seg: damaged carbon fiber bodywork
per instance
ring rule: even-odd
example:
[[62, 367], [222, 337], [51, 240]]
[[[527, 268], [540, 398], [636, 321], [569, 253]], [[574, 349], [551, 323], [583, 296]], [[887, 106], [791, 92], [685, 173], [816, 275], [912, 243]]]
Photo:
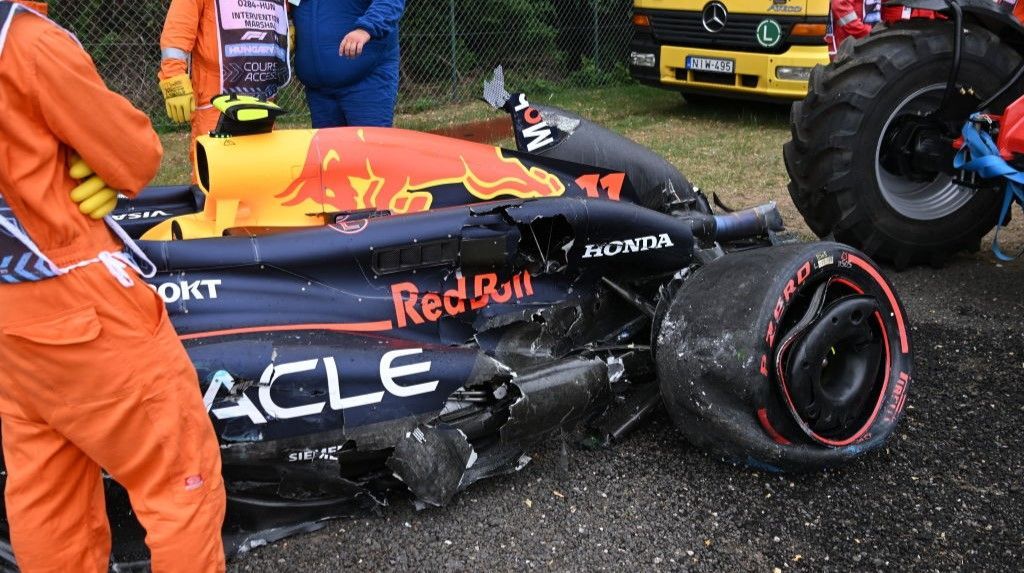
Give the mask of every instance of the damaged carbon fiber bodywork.
[[[362, 308], [377, 306], [401, 336], [342, 331], [238, 333], [185, 340], [187, 348], [203, 381], [204, 398], [222, 444], [225, 476], [239, 498], [261, 494], [303, 502], [334, 497], [382, 504], [388, 490], [404, 485], [418, 506], [441, 505], [480, 478], [522, 469], [528, 461], [526, 448], [552, 434], [566, 434], [615, 410], [616, 402], [638, 386], [654, 389], [652, 368], [624, 369], [638, 353], [650, 356], [644, 335], [634, 308], [618, 304], [621, 295], [603, 286], [601, 278], [628, 274], [630, 282], [675, 271], [694, 246], [690, 228], [654, 211], [630, 216], [638, 232], [665, 236], [646, 272], [613, 267], [605, 257], [583, 267], [575, 254], [614, 229], [628, 205], [567, 199], [555, 213], [539, 203], [513, 201], [468, 207], [404, 218], [444, 219], [446, 230], [436, 233], [457, 244], [458, 264], [410, 263], [396, 272], [387, 267], [388, 254], [423, 242], [392, 245], [400, 235], [388, 228], [392, 221], [378, 220], [358, 237], [375, 245], [364, 249], [386, 296], [361, 295]], [[357, 293], [357, 285], [320, 291], [312, 280], [303, 304], [328, 307]], [[206, 321], [191, 311], [176, 322], [187, 332], [190, 320]], [[284, 268], [266, 258], [271, 250], [261, 245], [262, 265]]]
[[[311, 196], [338, 198], [339, 185], [351, 184], [360, 210], [316, 213], [324, 222], [282, 227], [226, 227], [212, 236], [185, 237], [177, 219], [185, 216], [196, 230], [214, 193], [187, 187], [150, 189], [134, 201], [122, 200], [117, 213], [135, 238], [158, 226], [169, 227], [171, 239], [138, 242], [159, 270], [149, 284], [162, 298], [198, 374], [199, 389], [219, 441], [229, 502], [223, 538], [230, 557], [288, 535], [320, 527], [324, 520], [375, 510], [402, 491], [419, 507], [440, 506], [478, 480], [523, 469], [535, 444], [550, 437], [600, 446], [619, 440], [665, 402], [694, 442], [705, 428], [727, 437], [734, 427], [761, 441], [749, 465], [779, 464], [780, 452], [794, 451], [821, 466], [861, 454], [860, 435], [884, 443], [901, 410], [910, 373], [887, 352], [885, 369], [871, 369], [883, 354], [876, 352], [860, 362], [859, 372], [892, 374], [894, 382], [852, 384], [870, 406], [879, 387], [893, 397], [894, 407], [872, 406], [886, 419], [885, 434], [856, 430], [872, 411], [846, 407], [839, 430], [813, 419], [803, 425], [823, 432], [813, 444], [786, 420], [809, 404], [787, 407], [772, 389], [774, 362], [790, 368], [785, 355], [756, 347], [788, 327], [781, 313], [790, 303], [828, 335], [828, 325], [802, 302], [789, 300], [806, 278], [849, 268], [851, 255], [827, 250], [808, 261], [778, 247], [781, 220], [774, 205], [715, 216], [706, 198], [667, 162], [640, 146], [563, 110], [533, 107], [522, 95], [505, 93], [499, 75], [488, 85], [488, 101], [509, 111], [517, 137], [517, 150], [505, 150], [418, 133], [407, 149], [390, 146], [409, 132], [388, 131], [386, 146], [350, 127], [316, 132], [303, 187]], [[715, 330], [737, 325], [713, 318], [690, 324], [686, 318], [707, 305], [768, 312], [768, 337], [749, 329], [750, 347], [722, 349], [722, 355], [747, 357], [729, 377], [715, 377], [712, 393], [694, 386], [692, 375], [721, 368], [699, 352], [687, 354], [672, 347], [681, 330], [701, 333], [698, 340], [717, 340]], [[108, 481], [108, 508], [115, 533], [113, 565], [121, 571], [146, 563], [147, 552], [123, 491]], [[846, 273], [822, 299], [842, 310], [849, 292], [865, 291], [898, 311], [889, 287], [871, 267], [858, 274]], [[753, 283], [733, 294], [723, 263], [770, 252], [780, 282]], [[394, 192], [390, 205], [429, 205], [419, 213], [364, 207], [372, 184]], [[327, 170], [359, 152], [367, 178]], [[705, 275], [719, 278], [686, 308], [678, 299]], [[691, 417], [687, 409], [697, 394], [723, 400]], [[240, 213], [247, 193], [266, 199], [267, 189], [229, 189]], [[796, 398], [811, 402], [816, 380], [807, 380]], [[322, 162], [316, 153], [333, 141], [346, 142]], [[403, 153], [400, 171], [386, 172], [385, 159]], [[893, 331], [884, 340], [903, 342], [902, 355], [910, 355], [906, 336]], [[872, 324], [857, 331], [872, 342], [880, 331]], [[717, 425], [705, 422], [720, 412], [738, 413]], [[758, 300], [732, 303], [756, 287]], [[794, 355], [816, 350], [796, 339]], [[255, 136], [273, 144], [281, 132]], [[14, 564], [10, 553], [0, 544], [0, 558]], [[207, 161], [202, 169], [224, 168]]]
[[[170, 314], [198, 373], [202, 395], [220, 442], [229, 507], [224, 539], [233, 556], [290, 534], [317, 528], [326, 519], [362, 513], [386, 503], [391, 491], [406, 489], [418, 507], [442, 505], [477, 480], [522, 469], [529, 461], [529, 447], [549, 436], [570, 436], [586, 426], [618, 438], [638, 418], [627, 415], [616, 429], [600, 430], [638, 391], [657, 396], [650, 354], [650, 316], [636, 311], [605, 279], [649, 293], [691, 259], [695, 242], [689, 224], [671, 216], [620, 202], [555, 197], [541, 201], [503, 201], [376, 219], [357, 234], [342, 234], [328, 227], [240, 238], [141, 243], [162, 271], [151, 283], [167, 300]], [[144, 535], [131, 518], [123, 495], [110, 495], [116, 526], [115, 559], [122, 569], [145, 559]], [[643, 269], [618, 263], [616, 249], [645, 257]], [[623, 242], [622, 222], [631, 229]]]

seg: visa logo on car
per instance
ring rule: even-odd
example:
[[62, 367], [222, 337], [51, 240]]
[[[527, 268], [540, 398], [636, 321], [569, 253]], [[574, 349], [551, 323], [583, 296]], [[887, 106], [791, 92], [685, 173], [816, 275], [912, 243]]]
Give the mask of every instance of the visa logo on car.
[[652, 235], [622, 240], [616, 240], [599, 244], [587, 244], [582, 258], [612, 257], [622, 254], [635, 253], [675, 246], [666, 232], [659, 235]]
[[126, 220], [138, 220], [162, 217], [170, 217], [171, 214], [161, 210], [155, 210], [151, 211], [142, 211], [114, 214], [110, 214], [113, 220], [118, 222]]

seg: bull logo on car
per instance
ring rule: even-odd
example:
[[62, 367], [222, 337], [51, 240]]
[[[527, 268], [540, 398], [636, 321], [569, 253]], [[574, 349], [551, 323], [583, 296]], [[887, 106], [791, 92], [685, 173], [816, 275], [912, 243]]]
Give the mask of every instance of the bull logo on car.
[[507, 197], [528, 199], [563, 195], [566, 187], [557, 176], [535, 166], [528, 166], [516, 157], [506, 157], [500, 148], [444, 138], [430, 134], [387, 128], [336, 128], [319, 130], [313, 135], [301, 173], [284, 191], [276, 196], [284, 206], [294, 206], [309, 200], [339, 211], [370, 209], [388, 210], [394, 213], [420, 212], [430, 209], [438, 186], [461, 185], [474, 199], [486, 201]]

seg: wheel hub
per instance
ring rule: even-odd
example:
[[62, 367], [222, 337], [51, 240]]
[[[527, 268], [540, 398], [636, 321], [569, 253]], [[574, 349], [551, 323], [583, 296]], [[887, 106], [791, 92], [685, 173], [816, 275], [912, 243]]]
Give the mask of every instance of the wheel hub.
[[787, 363], [786, 381], [793, 405], [800, 418], [816, 435], [839, 439], [847, 438], [859, 431], [865, 409], [875, 389], [881, 362], [882, 348], [870, 325], [871, 318], [878, 310], [878, 304], [871, 296], [853, 296], [842, 299], [826, 308], [793, 345]]
[[883, 146], [879, 158], [882, 167], [890, 173], [901, 175], [910, 181], [920, 183], [930, 183], [941, 174], [954, 175], [953, 161], [955, 156], [954, 138], [947, 134], [948, 129], [946, 125], [933, 116], [904, 115], [895, 119], [892, 126], [885, 135], [887, 141]]
[[817, 443], [833, 447], [848, 445], [861, 437], [870, 425], [884, 392], [888, 355], [879, 301], [845, 279], [833, 277], [817, 285], [797, 315], [789, 318], [783, 336], [774, 356], [775, 376], [791, 416], [805, 436]]
[[883, 127], [879, 137], [875, 157], [876, 180], [882, 197], [891, 208], [904, 217], [916, 220], [934, 220], [950, 215], [968, 203], [975, 191], [969, 187], [957, 184], [950, 173], [951, 157], [948, 164], [946, 155], [952, 152], [952, 146], [943, 150], [944, 141], [949, 137], [948, 128], [940, 119], [930, 116], [939, 108], [945, 84], [937, 83], [920, 89], [909, 95], [895, 108]]

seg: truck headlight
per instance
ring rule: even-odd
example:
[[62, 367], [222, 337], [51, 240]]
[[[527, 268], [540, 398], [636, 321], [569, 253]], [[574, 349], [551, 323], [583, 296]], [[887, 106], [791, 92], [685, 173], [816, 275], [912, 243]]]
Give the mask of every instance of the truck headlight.
[[776, 75], [779, 80], [808, 81], [813, 68], [809, 67], [780, 66], [776, 68]]
[[645, 67], [652, 68], [656, 66], [656, 55], [652, 53], [643, 53], [634, 51], [630, 53], [630, 61], [633, 66], [640, 67]]

